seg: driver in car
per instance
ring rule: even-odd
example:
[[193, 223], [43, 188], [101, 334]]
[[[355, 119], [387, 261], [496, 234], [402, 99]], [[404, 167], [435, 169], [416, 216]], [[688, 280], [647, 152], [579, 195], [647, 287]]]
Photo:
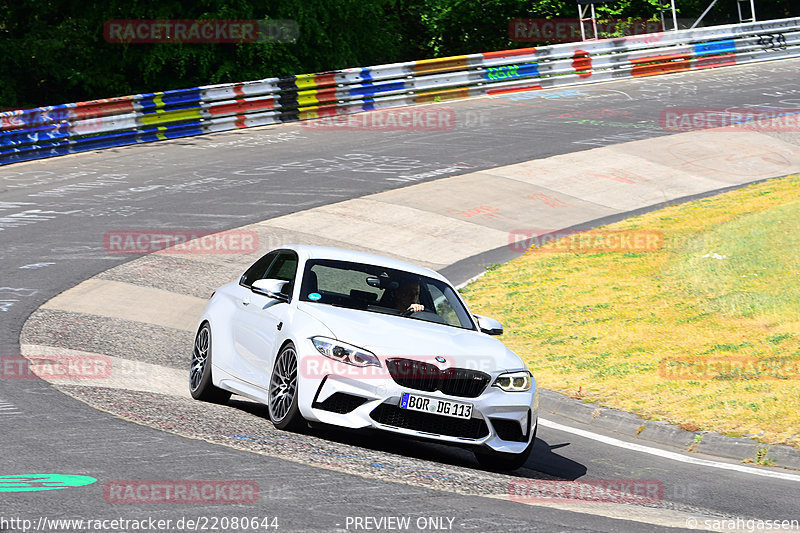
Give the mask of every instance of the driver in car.
[[418, 302], [420, 291], [419, 283], [415, 281], [404, 281], [395, 292], [395, 309], [404, 312], [410, 311], [415, 312], [424, 311], [424, 306]]

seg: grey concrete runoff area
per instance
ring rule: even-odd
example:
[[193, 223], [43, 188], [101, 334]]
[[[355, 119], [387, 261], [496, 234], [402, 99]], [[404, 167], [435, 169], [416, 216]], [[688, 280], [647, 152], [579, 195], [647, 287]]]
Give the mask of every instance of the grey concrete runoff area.
[[[99, 531], [102, 524], [57, 525], [47, 519], [172, 520], [158, 529], [180, 531], [186, 520], [227, 518], [225, 531], [253, 530], [230, 518], [257, 517], [288, 531], [658, 531], [667, 530], [746, 531], [759, 520], [799, 520], [798, 472], [785, 468], [760, 468], [741, 464], [758, 449], [752, 441], [710, 437], [703, 448], [685, 452], [693, 435], [656, 423], [637, 436], [632, 415], [585, 405], [545, 391], [538, 440], [529, 464], [510, 475], [481, 470], [468, 450], [379, 434], [316, 428], [297, 434], [275, 430], [261, 405], [236, 397], [222, 407], [189, 399], [185, 380], [195, 321], [213, 288], [234, 278], [267, 249], [292, 241], [374, 251], [436, 268], [457, 284], [516, 254], [513, 242], [547, 230], [596, 226], [648, 209], [800, 171], [800, 133], [777, 131], [667, 131], [662, 124], [665, 110], [710, 110], [767, 107], [797, 108], [800, 103], [800, 60], [787, 61], [423, 106], [414, 110], [454, 117], [456, 122], [438, 131], [359, 131], [291, 124], [137, 146], [2, 167], [0, 177], [1, 356], [106, 356], [116, 371], [97, 380], [0, 379], [0, 531], [22, 531], [27, 519], [41, 530]], [[254, 238], [255, 247], [218, 253], [122, 253], [108, 237], [126, 232], [212, 232], [231, 229]], [[157, 482], [179, 486], [212, 480], [258, 488], [251, 500], [159, 504], [119, 499], [115, 489]], [[657, 497], [643, 502], [530, 496], [566, 480], [583, 487], [640, 484], [658, 488]], [[9, 476], [65, 474], [94, 477], [95, 483], [49, 491], [5, 492]], [[797, 467], [795, 449], [774, 448], [779, 464]]]

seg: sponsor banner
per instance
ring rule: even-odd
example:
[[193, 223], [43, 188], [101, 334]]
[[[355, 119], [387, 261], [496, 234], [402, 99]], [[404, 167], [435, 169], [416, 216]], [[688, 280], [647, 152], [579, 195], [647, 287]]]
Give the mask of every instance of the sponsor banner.
[[509, 248], [516, 252], [529, 251], [535, 253], [604, 253], [608, 252], [627, 253], [653, 252], [662, 249], [664, 245], [663, 232], [656, 230], [587, 230], [520, 229], [509, 232]]
[[800, 132], [800, 108], [789, 109], [771, 108], [714, 109], [708, 108], [674, 108], [662, 110], [660, 116], [660, 125], [663, 130], [670, 132], [683, 132], [703, 129], [722, 128], [727, 131], [745, 130], [750, 131], [777, 132]]
[[104, 234], [104, 248], [106, 252], [114, 254], [146, 254], [156, 252], [182, 254], [250, 254], [258, 251], [258, 234], [253, 231], [234, 230], [221, 232], [186, 230], [164, 230], [156, 231], [152, 230], [140, 231], [132, 230], [128, 231], [110, 231]]

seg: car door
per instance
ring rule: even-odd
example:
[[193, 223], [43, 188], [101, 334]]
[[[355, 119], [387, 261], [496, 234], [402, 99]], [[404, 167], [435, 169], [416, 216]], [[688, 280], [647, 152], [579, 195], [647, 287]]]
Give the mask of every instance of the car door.
[[294, 251], [282, 251], [277, 253], [266, 269], [259, 269], [250, 276], [246, 273], [237, 289], [239, 295], [235, 298], [236, 317], [232, 324], [234, 348], [237, 356], [234, 372], [240, 378], [254, 385], [266, 388], [270, 372], [277, 348], [276, 343], [280, 325], [285, 321], [289, 307], [288, 303], [256, 293], [251, 290], [252, 283], [258, 279], [277, 279], [289, 282], [283, 292], [290, 295], [297, 268], [298, 258]]

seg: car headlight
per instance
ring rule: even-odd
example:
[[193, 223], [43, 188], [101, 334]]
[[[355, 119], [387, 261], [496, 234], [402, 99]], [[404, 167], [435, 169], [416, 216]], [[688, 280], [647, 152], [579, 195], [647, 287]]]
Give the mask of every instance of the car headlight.
[[524, 392], [530, 390], [532, 384], [530, 371], [520, 371], [516, 372], [502, 374], [496, 378], [493, 385], [507, 392]]
[[315, 347], [321, 354], [334, 360], [359, 367], [374, 366], [381, 367], [379, 359], [375, 355], [370, 352], [354, 346], [335, 340], [323, 337], [313, 337], [311, 339]]

